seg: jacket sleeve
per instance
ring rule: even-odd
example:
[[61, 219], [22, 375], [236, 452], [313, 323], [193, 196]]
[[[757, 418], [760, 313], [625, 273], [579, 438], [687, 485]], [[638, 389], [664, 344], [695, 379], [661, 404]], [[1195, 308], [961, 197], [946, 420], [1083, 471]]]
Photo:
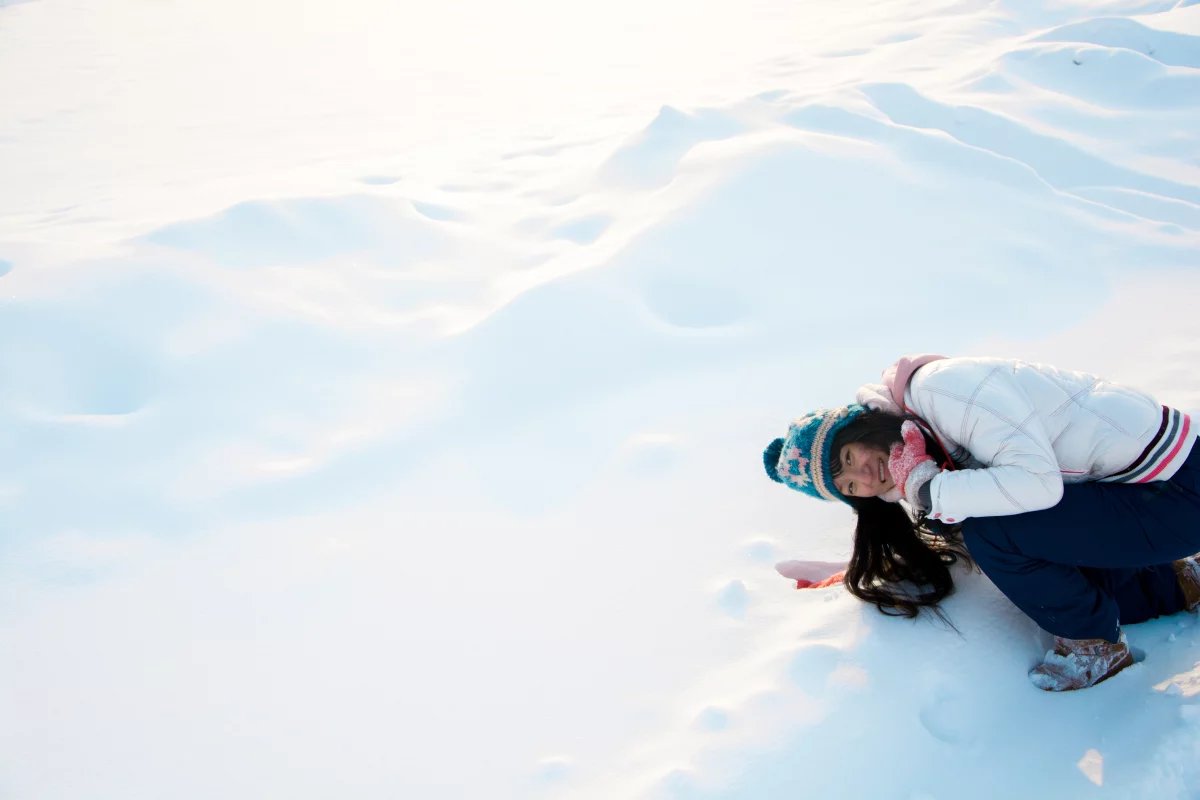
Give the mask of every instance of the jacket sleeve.
[[967, 449], [985, 468], [944, 471], [931, 481], [931, 517], [946, 522], [959, 522], [970, 517], [1010, 515], [1049, 508], [1058, 503], [1063, 493], [1062, 477], [1052, 443], [1038, 412], [1017, 382], [1010, 365], [1003, 363], [981, 363], [951, 360], [920, 371], [910, 385], [911, 404], [916, 413]]

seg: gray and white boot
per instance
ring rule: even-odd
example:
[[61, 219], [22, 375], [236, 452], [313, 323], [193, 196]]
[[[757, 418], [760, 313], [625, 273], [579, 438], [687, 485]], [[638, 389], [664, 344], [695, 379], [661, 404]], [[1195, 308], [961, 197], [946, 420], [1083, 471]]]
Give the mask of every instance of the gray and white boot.
[[1044, 662], [1030, 671], [1029, 676], [1034, 685], [1046, 691], [1070, 691], [1089, 687], [1099, 683], [1134, 663], [1123, 632], [1116, 643], [1101, 639], [1073, 640], [1055, 636], [1055, 648], [1047, 653]]

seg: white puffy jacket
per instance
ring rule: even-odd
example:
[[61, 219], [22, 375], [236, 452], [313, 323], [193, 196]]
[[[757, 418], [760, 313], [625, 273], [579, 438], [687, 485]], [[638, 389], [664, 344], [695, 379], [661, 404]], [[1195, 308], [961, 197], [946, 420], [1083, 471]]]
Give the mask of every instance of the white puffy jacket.
[[[1091, 481], [1143, 482], [1169, 479], [1187, 457], [1196, 438], [1187, 415], [1163, 406], [1145, 393], [1087, 374], [1014, 360], [991, 358], [950, 358], [930, 361], [916, 370], [902, 392], [907, 410], [926, 421], [960, 469], [938, 473], [931, 483], [931, 517], [955, 523], [970, 517], [1008, 515], [1049, 508], [1061, 499], [1064, 483]], [[859, 391], [859, 401], [878, 407], [879, 385], [869, 384]], [[900, 386], [892, 387], [898, 398]]]

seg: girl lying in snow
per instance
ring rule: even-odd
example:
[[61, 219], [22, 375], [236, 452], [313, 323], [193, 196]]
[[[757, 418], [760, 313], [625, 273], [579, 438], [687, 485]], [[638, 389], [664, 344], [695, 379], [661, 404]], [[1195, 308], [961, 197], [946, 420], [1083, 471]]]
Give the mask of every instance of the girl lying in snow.
[[[1056, 638], [1054, 648], [1029, 675], [1037, 687], [1057, 692], [1093, 686], [1134, 662], [1119, 626], [1200, 606], [1200, 564], [1192, 554], [1200, 550], [1200, 453], [1189, 417], [1135, 390], [1085, 374], [1012, 360], [924, 355], [903, 358], [884, 373], [883, 383], [861, 387], [854, 405], [816, 411], [796, 421], [764, 450], [764, 467], [772, 479], [817, 498], [847, 502], [857, 514], [853, 553], [842, 580], [848, 591], [886, 613], [915, 617], [922, 607], [936, 607], [954, 588], [949, 566], [961, 558], [973, 560], [1012, 602]], [[820, 575], [801, 573], [799, 585], [820, 583]]]

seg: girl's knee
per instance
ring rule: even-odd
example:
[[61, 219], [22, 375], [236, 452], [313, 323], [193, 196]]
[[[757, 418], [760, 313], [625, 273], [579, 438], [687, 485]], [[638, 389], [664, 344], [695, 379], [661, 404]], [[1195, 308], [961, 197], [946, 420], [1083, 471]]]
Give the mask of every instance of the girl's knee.
[[972, 554], [986, 550], [1006, 550], [1007, 537], [1004, 532], [1004, 527], [998, 517], [981, 517], [968, 519], [962, 522], [961, 530], [964, 542]]

